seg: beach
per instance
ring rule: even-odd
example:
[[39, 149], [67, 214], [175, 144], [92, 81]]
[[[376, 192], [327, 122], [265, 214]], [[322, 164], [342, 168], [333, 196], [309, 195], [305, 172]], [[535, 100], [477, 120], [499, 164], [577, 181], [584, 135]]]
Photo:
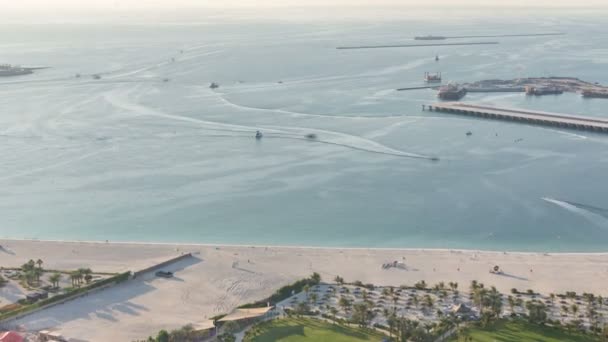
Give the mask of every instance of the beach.
[[[222, 246], [218, 245], [43, 241], [31, 240], [1, 240], [0, 265], [4, 267], [18, 267], [30, 259], [43, 259], [45, 268], [65, 270], [88, 267], [97, 272], [110, 272], [137, 271], [185, 253], [192, 253], [194, 256], [163, 268], [175, 272], [174, 279], [157, 278], [151, 273], [111, 288], [25, 317], [14, 323], [27, 329], [55, 329], [69, 337], [94, 341], [107, 339], [128, 340], [147, 337], [161, 329], [174, 329], [190, 323], [202, 322], [215, 315], [229, 312], [238, 305], [262, 299], [281, 287], [318, 271], [323, 281], [332, 282], [337, 274], [349, 282], [360, 281], [377, 285], [411, 285], [423, 279], [430, 285], [440, 282], [459, 282], [461, 291], [466, 292], [471, 279], [494, 286], [506, 294], [513, 288], [523, 291], [530, 289], [545, 294], [569, 291], [588, 292], [608, 297], [608, 253], [528, 253], [457, 250], [334, 248], [253, 246]], [[381, 265], [395, 261], [405, 267], [384, 269]], [[505, 274], [499, 275], [488, 272], [497, 264]]]

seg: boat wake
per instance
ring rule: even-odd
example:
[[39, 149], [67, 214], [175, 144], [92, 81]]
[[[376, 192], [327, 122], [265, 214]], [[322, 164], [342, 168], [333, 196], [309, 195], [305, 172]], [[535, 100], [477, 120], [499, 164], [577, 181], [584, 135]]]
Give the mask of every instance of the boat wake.
[[608, 228], [608, 209], [601, 208], [587, 205], [579, 203], [561, 200], [556, 199], [547, 197], [543, 197], [542, 200], [556, 205], [568, 211], [576, 214], [582, 217], [592, 223], [600, 227], [604, 228]]
[[[357, 136], [339, 132], [319, 129], [299, 127], [277, 126], [252, 126], [232, 124], [211, 121], [167, 113], [133, 102], [129, 98], [129, 91], [118, 95], [113, 92], [105, 94], [106, 101], [115, 107], [140, 115], [154, 116], [167, 119], [193, 123], [209, 130], [230, 131], [230, 132], [241, 133], [247, 132], [252, 134], [261, 129], [268, 137], [269, 133], [272, 137], [279, 138], [301, 140], [334, 145], [366, 152], [418, 159], [437, 160], [438, 158], [431, 156], [407, 152], [388, 147], [377, 142]], [[322, 137], [315, 139], [309, 139], [304, 136], [312, 133]]]

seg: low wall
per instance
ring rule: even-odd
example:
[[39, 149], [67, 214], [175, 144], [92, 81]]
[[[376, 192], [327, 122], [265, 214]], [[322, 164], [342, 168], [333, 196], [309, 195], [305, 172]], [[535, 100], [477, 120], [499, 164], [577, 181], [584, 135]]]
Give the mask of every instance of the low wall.
[[110, 278], [106, 279], [107, 283], [99, 286], [91, 285], [82, 289], [82, 291], [69, 295], [69, 294], [64, 298], [56, 300], [53, 300], [54, 296], [48, 299], [50, 302], [31, 309], [23, 308], [24, 311], [16, 314], [4, 319], [0, 320], [0, 327], [8, 327], [11, 323], [29, 315], [51, 307], [65, 303], [69, 301], [89, 295], [113, 286], [122, 282], [127, 278], [127, 275], [130, 276], [131, 272], [126, 272]]
[[[129, 271], [101, 281], [104, 282], [108, 282], [101, 285], [92, 284], [71, 295], [67, 294], [65, 298], [53, 300], [54, 297], [41, 301], [40, 305], [29, 310], [26, 307], [19, 310], [13, 316], [8, 313], [10, 317], [5, 318], [0, 320], [0, 327], [10, 328], [11, 323], [29, 315], [57, 305], [101, 291], [116, 285], [126, 280], [135, 278], [145, 273], [150, 272], [176, 262], [192, 257], [192, 253], [186, 253], [159, 263], [133, 273]], [[43, 304], [46, 301], [50, 302]]]
[[192, 253], [187, 253], [167, 260], [158, 264], [153, 265], [147, 268], [137, 271], [133, 273], [133, 278], [135, 278], [143, 274], [159, 269], [176, 262], [192, 257]]

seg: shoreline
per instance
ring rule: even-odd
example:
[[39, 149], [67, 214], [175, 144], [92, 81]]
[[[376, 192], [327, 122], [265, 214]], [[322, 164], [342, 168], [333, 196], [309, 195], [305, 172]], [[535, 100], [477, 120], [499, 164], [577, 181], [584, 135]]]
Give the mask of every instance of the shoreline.
[[558, 252], [536, 251], [491, 250], [479, 249], [448, 248], [398, 247], [350, 247], [328, 246], [307, 246], [266, 244], [262, 245], [254, 244], [232, 244], [210, 243], [160, 242], [104, 240], [84, 240], [19, 238], [0, 238], [0, 241], [29, 242], [52, 243], [66, 243], [100, 245], [105, 245], [162, 246], [217, 247], [236, 248], [273, 248], [288, 249], [319, 250], [372, 251], [397, 252], [400, 251], [417, 252], [438, 252], [471, 253], [527, 255], [544, 255], [549, 256], [553, 255], [572, 256], [608, 256], [608, 250], [605, 252]]
[[[87, 267], [97, 272], [115, 273], [144, 270], [186, 253], [192, 256], [169, 265], [162, 266], [162, 270], [173, 272], [173, 279], [160, 278], [150, 272], [115, 287], [19, 319], [14, 324], [33, 330], [53, 329], [71, 338], [95, 340], [117, 340], [115, 332], [121, 331], [119, 340], [137, 340], [161, 329], [175, 329], [189, 323], [195, 324], [219, 314], [228, 313], [238, 306], [268, 297], [279, 288], [309, 276], [316, 271], [325, 282], [332, 282], [338, 275], [348, 282], [358, 281], [377, 286], [411, 286], [423, 280], [430, 285], [451, 282], [458, 282], [460, 291], [466, 293], [472, 280], [494, 287], [506, 295], [514, 288], [522, 292], [532, 290], [545, 296], [550, 293], [585, 292], [608, 297], [608, 253], [555, 253], [509, 252], [451, 249], [338, 248], [316, 247], [204, 244], [195, 243], [75, 241], [24, 239], [0, 239], [0, 267], [18, 267], [30, 260], [43, 260], [45, 270], [73, 270]], [[0, 293], [0, 300], [7, 303], [15, 299], [15, 293]], [[497, 274], [490, 271], [498, 265], [502, 273]], [[383, 267], [388, 263], [397, 263], [395, 267]]]

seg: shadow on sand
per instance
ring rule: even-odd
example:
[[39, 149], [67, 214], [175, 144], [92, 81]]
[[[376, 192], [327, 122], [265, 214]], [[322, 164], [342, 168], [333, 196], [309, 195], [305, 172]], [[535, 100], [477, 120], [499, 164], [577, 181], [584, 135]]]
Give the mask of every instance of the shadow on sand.
[[[90, 294], [27, 316], [9, 324], [10, 328], [22, 326], [28, 329], [37, 330], [45, 329], [59, 326], [69, 322], [81, 319], [87, 320], [100, 319], [110, 322], [120, 321], [118, 315], [126, 314], [132, 316], [138, 316], [143, 312], [150, 311], [147, 307], [131, 302], [131, 300], [156, 290], [153, 280], [160, 279], [155, 276], [155, 269], [136, 278], [117, 285], [113, 287]], [[202, 259], [193, 256], [162, 268], [162, 269], [176, 273], [198, 263], [202, 262]], [[178, 281], [184, 281], [181, 277]]]

